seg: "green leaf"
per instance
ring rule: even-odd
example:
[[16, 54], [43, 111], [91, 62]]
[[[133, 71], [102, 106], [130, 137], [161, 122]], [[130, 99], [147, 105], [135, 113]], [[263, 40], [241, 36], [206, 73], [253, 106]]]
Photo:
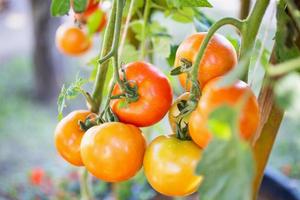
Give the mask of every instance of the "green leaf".
[[239, 53], [240, 47], [240, 38], [233, 37], [232, 35], [227, 35], [226, 37], [231, 43], [234, 47], [237, 53], [238, 54], [239, 54], [238, 51]]
[[184, 7], [186, 8], [176, 9], [171, 11], [170, 13], [170, 17], [174, 20], [178, 22], [185, 23], [189, 23], [193, 22], [193, 20], [194, 14], [195, 14], [193, 9], [191, 8], [190, 8]]
[[173, 67], [175, 61], [177, 49], [178, 49], [179, 45], [171, 45], [170, 48], [170, 53], [167, 59], [167, 61], [170, 67]]
[[69, 12], [70, 6], [70, 0], [52, 0], [51, 5], [51, 15], [55, 17], [56, 16], [61, 16], [65, 15]]
[[212, 5], [206, 0], [167, 0], [168, 7], [173, 7], [177, 8], [186, 7], [212, 7]]
[[278, 61], [280, 63], [296, 57], [300, 56], [300, 51], [296, 44], [297, 44], [296, 38], [297, 39], [298, 38], [300, 33], [298, 31], [293, 21], [286, 11], [286, 2], [282, 0], [278, 3], [277, 12], [277, 27], [281, 28], [278, 28], [275, 37], [275, 44], [276, 42], [275, 50]]
[[208, 30], [212, 25], [214, 22], [215, 21], [211, 19], [202, 12], [200, 10], [194, 9], [195, 13], [194, 22], [195, 27], [198, 32], [204, 32], [208, 31]]
[[292, 73], [283, 77], [276, 82], [274, 89], [276, 96], [276, 101], [279, 106], [283, 109], [285, 110], [292, 116], [299, 119], [300, 115], [300, 105], [299, 101], [300, 97], [300, 75], [296, 73]]
[[63, 116], [62, 112], [63, 110], [66, 106], [66, 100], [68, 100], [76, 98], [79, 94], [84, 92], [82, 88], [83, 85], [88, 82], [86, 79], [83, 79], [79, 77], [79, 74], [77, 74], [75, 82], [71, 83], [67, 89], [64, 84], [58, 97], [57, 106], [58, 104], [58, 119], [61, 120]]
[[[135, 38], [140, 41], [142, 38], [142, 37], [143, 21], [141, 20], [135, 20], [131, 22], [131, 28], [132, 30], [135, 34]], [[147, 33], [146, 34], [147, 36]]]
[[85, 11], [87, 4], [87, 0], [73, 0], [73, 8], [76, 13], [81, 13]]
[[[250, 194], [252, 186], [252, 181], [254, 173], [254, 167], [252, 153], [249, 144], [240, 139], [237, 126], [237, 111], [227, 106], [221, 106], [211, 113], [209, 120], [209, 126], [215, 137], [213, 140], [204, 151], [201, 161], [197, 164], [196, 173], [204, 177], [203, 182], [199, 189], [199, 193], [201, 200], [211, 200], [215, 199], [220, 200], [250, 200], [251, 196]], [[234, 136], [232, 138], [228, 135]], [[239, 189], [237, 190], [237, 185]]]
[[208, 127], [215, 137], [226, 140], [230, 139], [232, 136], [232, 129], [233, 129], [232, 125], [235, 126], [235, 121], [237, 117], [238, 113], [232, 108], [228, 106], [224, 105], [225, 106], [221, 106], [213, 111], [214, 112], [210, 113], [208, 124]]
[[91, 36], [95, 33], [96, 33], [99, 27], [99, 23], [100, 24], [104, 14], [104, 12], [99, 9], [97, 10], [90, 16], [89, 17], [87, 21], [87, 25], [88, 31], [89, 36]]
[[162, 57], [166, 58], [170, 55], [171, 49], [171, 38], [168, 36], [154, 36], [153, 38], [152, 36], [152, 40], [153, 48], [155, 49], [153, 49], [156, 54]]
[[133, 45], [126, 43], [123, 48], [121, 58], [120, 56], [120, 61], [126, 63], [132, 62], [138, 60], [139, 58], [139, 53]]

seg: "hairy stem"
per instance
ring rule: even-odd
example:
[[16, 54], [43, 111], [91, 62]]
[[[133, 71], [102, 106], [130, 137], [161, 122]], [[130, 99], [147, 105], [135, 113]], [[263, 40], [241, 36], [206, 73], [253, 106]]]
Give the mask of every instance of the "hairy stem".
[[295, 70], [300, 69], [300, 57], [293, 59], [289, 61], [285, 62], [281, 64], [276, 65], [276, 67], [271, 67], [267, 68], [267, 72], [269, 76], [276, 76], [283, 75], [290, 72]]

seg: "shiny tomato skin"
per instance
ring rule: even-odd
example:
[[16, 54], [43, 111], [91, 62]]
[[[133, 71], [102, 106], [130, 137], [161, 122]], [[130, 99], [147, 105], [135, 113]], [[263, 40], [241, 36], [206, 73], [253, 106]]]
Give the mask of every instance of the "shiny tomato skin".
[[[121, 122], [132, 124], [138, 127], [144, 127], [152, 125], [156, 123], [162, 119], [168, 111], [171, 106], [172, 102], [172, 89], [170, 84], [166, 76], [151, 64], [145, 62], [137, 61], [129, 64], [124, 67], [127, 80], [137, 85], [138, 89], [137, 91], [139, 98], [137, 101], [129, 103], [127, 106], [121, 106], [124, 105], [125, 101], [124, 99], [117, 99], [111, 101], [111, 106], [113, 111], [119, 118]], [[113, 90], [113, 95], [121, 94], [121, 91], [118, 85], [116, 85]]]
[[91, 41], [88, 36], [84, 33], [84, 31], [79, 28], [75, 26], [68, 26], [63, 24], [57, 29], [56, 34], [56, 45], [59, 51], [67, 55], [73, 56], [77, 56], [81, 55], [86, 52], [91, 48]]
[[249, 86], [244, 82], [239, 80], [235, 82], [232, 86], [224, 87], [217, 87], [217, 82], [222, 78], [218, 77], [206, 83], [204, 88], [196, 110], [192, 114], [189, 121], [189, 132], [194, 142], [198, 144], [200, 147], [205, 148], [211, 139], [212, 135], [207, 127], [207, 122], [209, 114], [215, 109], [220, 106], [225, 104], [231, 106], [235, 106], [244, 95], [249, 95], [248, 99], [242, 108], [239, 118], [239, 128], [242, 139], [249, 140], [254, 136], [260, 121], [260, 111], [258, 103], [255, 95]]
[[[180, 101], [185, 100], [187, 101], [189, 99], [190, 93], [186, 92], [182, 94], [177, 98], [176, 99], [169, 110], [168, 117], [170, 126], [173, 132], [176, 133], [176, 124], [179, 123], [179, 119], [175, 117], [177, 116], [181, 113], [180, 112], [177, 105]], [[186, 115], [188, 116], [183, 117], [181, 124], [190, 122], [189, 121], [190, 115]]]
[[55, 145], [57, 150], [60, 155], [67, 161], [72, 164], [76, 166], [82, 166], [83, 164], [81, 158], [80, 152], [80, 148], [81, 140], [84, 134], [84, 131], [80, 129], [80, 127], [78, 123], [80, 121], [85, 121], [87, 117], [91, 114], [93, 114], [89, 111], [83, 110], [77, 110], [72, 112], [62, 119], [58, 124], [55, 130], [55, 137], [54, 135]]
[[[198, 76], [199, 83], [202, 88], [208, 81], [216, 77], [223, 75], [232, 69], [237, 63], [237, 54], [232, 44], [223, 36], [219, 34], [215, 34], [210, 41], [207, 47], [202, 60], [199, 67]], [[197, 54], [205, 37], [207, 34], [207, 32], [200, 32], [191, 35], [184, 40], [180, 45], [176, 53], [175, 68], [181, 64], [180, 60], [183, 58], [193, 63], [195, 62]], [[179, 75], [179, 79], [182, 86], [189, 90], [190, 86], [189, 82], [186, 86], [187, 77], [186, 73], [184, 73]]]
[[142, 166], [143, 158], [146, 146], [145, 140], [140, 129], [132, 125], [120, 123], [121, 122], [111, 122], [90, 128], [85, 134], [81, 143], [81, 156], [84, 164], [88, 171], [99, 179], [109, 182], [118, 182], [127, 180], [135, 175], [139, 171]]
[[191, 141], [185, 141], [177, 139], [175, 136], [159, 136], [151, 142], [146, 151], [144, 159], [144, 171], [147, 179], [151, 186], [157, 191], [165, 195], [172, 196], [185, 196], [194, 193], [198, 188], [202, 181], [202, 177], [195, 174], [195, 169], [197, 165], [201, 158], [202, 152], [200, 148], [195, 144]]

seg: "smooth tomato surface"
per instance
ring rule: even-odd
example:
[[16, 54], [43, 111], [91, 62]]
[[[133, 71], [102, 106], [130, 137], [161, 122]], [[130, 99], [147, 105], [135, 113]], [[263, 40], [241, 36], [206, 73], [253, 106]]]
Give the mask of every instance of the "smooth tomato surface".
[[84, 135], [84, 131], [81, 130], [79, 124], [78, 125], [79, 120], [81, 121], [85, 121], [86, 119], [91, 113], [90, 111], [82, 110], [78, 110], [72, 112], [61, 120], [58, 124], [55, 130], [55, 145], [57, 150], [62, 157], [67, 161], [72, 164], [76, 166], [82, 166], [83, 164], [81, 158], [80, 151], [80, 147], [82, 136]]
[[[162, 119], [168, 111], [171, 106], [172, 102], [172, 90], [169, 82], [166, 76], [161, 72], [149, 63], [143, 62], [134, 62], [125, 66], [125, 72], [127, 80], [137, 85], [138, 89], [137, 92], [140, 98], [135, 102], [130, 103], [126, 106], [121, 106], [125, 104], [125, 99], [117, 99], [111, 101], [111, 106], [113, 111], [119, 118], [121, 122], [127, 123], [135, 125], [139, 127], [144, 127], [152, 125], [156, 123]], [[113, 95], [117, 95], [122, 93], [118, 85], [116, 85], [113, 91]]]
[[[207, 47], [202, 60], [199, 67], [198, 76], [199, 83], [202, 88], [208, 81], [218, 76], [224, 75], [224, 74], [232, 69], [237, 63], [237, 54], [232, 44], [223, 36], [219, 34], [215, 34], [210, 41]], [[200, 32], [191, 35], [184, 40], [180, 45], [176, 53], [175, 67], [180, 66], [181, 62], [179, 61], [183, 58], [193, 63], [195, 62], [197, 54], [204, 39], [207, 34], [206, 32]], [[190, 84], [186, 84], [186, 80], [187, 76], [185, 73], [179, 75], [179, 79], [182, 86], [189, 90], [190, 88]]]
[[196, 110], [192, 114], [189, 121], [189, 132], [194, 142], [198, 144], [202, 148], [206, 147], [210, 140], [212, 136], [210, 132], [207, 127], [207, 122], [209, 114], [215, 109], [220, 106], [224, 104], [231, 106], [236, 106], [244, 95], [248, 95], [248, 99], [242, 108], [239, 118], [239, 126], [241, 137], [247, 140], [251, 139], [255, 133], [259, 124], [260, 118], [260, 112], [257, 100], [254, 94], [251, 89], [246, 83], [242, 81], [238, 81], [231, 86], [227, 87], [222, 87], [220, 88], [216, 86], [218, 81], [220, 77], [214, 79], [207, 83], [204, 89]]
[[148, 181], [155, 190], [165, 195], [174, 196], [183, 196], [191, 194], [196, 191], [202, 181], [202, 177], [195, 175], [195, 169], [200, 159], [202, 152], [200, 148], [195, 144], [191, 141], [183, 141], [178, 139], [174, 136], [159, 136], [151, 142], [146, 151], [144, 159], [144, 170]]
[[132, 125], [129, 125], [118, 122], [111, 122], [90, 128], [85, 134], [81, 143], [81, 154], [83, 162], [88, 171], [98, 178], [105, 181], [112, 182], [117, 182], [126, 180], [134, 176], [142, 166], [146, 143], [141, 131], [136, 127]]
[[75, 26], [72, 26], [62, 25], [57, 29], [56, 34], [56, 45], [60, 52], [64, 53], [65, 54], [73, 56], [77, 56], [82, 54], [89, 50], [91, 46], [91, 41], [87, 35], [79, 28]]
[[[187, 101], [189, 99], [189, 95], [191, 95], [187, 92], [182, 94], [174, 101], [174, 102], [171, 107], [168, 114], [169, 122], [170, 125], [173, 132], [176, 133], [176, 124], [180, 123], [179, 122], [179, 118], [176, 117], [180, 114], [180, 112], [177, 105], [180, 101], [185, 100]], [[188, 123], [190, 115], [186, 115], [182, 120], [181, 124], [184, 123]]]

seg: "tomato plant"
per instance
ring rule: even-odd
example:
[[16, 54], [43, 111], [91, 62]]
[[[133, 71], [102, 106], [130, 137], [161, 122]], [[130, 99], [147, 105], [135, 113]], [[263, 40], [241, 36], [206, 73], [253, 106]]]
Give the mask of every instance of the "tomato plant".
[[[87, 171], [100, 179], [110, 182], [118, 182], [131, 179], [143, 166], [148, 183], [158, 192], [170, 196], [185, 196], [198, 191], [202, 199], [235, 200], [248, 200], [256, 198], [265, 167], [283, 115], [283, 110], [297, 110], [296, 91], [288, 82], [299, 83], [299, 60], [300, 54], [298, 42], [300, 22], [295, 11], [298, 5], [284, 0], [279, 0], [277, 8], [277, 28], [271, 64], [267, 63], [267, 58], [262, 62], [265, 75], [261, 81], [263, 85], [257, 98], [252, 90], [250, 76], [256, 77], [256, 68], [252, 66], [254, 61], [260, 62], [266, 49], [265, 41], [258, 42], [259, 29], [267, 8], [271, 5], [270, 0], [262, 0], [256, 1], [252, 11], [243, 15], [248, 17], [242, 20], [230, 17], [222, 18], [215, 22], [203, 13], [201, 7], [213, 7], [208, 0], [175, 1], [139, 0], [112, 0], [109, 17], [102, 11], [98, 1], [74, 0], [71, 4], [76, 14], [72, 17], [81, 23], [83, 29], [88, 29], [88, 35], [77, 27], [67, 28], [63, 26], [58, 29], [56, 41], [61, 52], [71, 55], [78, 55], [90, 49], [92, 37], [102, 37], [101, 53], [90, 61], [94, 68], [91, 78], [95, 82], [91, 94], [83, 88], [84, 80], [79, 78], [68, 87], [63, 86], [58, 102], [60, 117], [66, 101], [82, 94], [87, 102], [89, 111], [77, 117], [70, 114], [59, 123], [56, 131], [57, 149], [68, 162], [78, 166], [83, 165], [86, 170], [82, 179], [82, 195], [92, 200], [92, 195], [88, 190]], [[162, 16], [180, 23], [194, 23], [197, 32], [187, 31], [188, 37], [178, 44], [172, 44], [174, 41], [165, 24], [155, 18], [156, 12], [162, 12]], [[158, 136], [147, 146], [139, 127], [153, 127], [164, 118], [169, 111], [169, 121], [172, 131], [169, 136]], [[175, 88], [176, 100], [172, 103], [174, 87], [162, 71], [165, 67], [155, 62], [165, 58], [171, 67], [170, 74], [178, 76], [180, 83], [188, 92], [181, 94]], [[69, 0], [52, 0], [51, 12], [53, 16], [64, 16], [71, 7]], [[230, 25], [238, 31], [237, 41], [233, 41], [231, 34], [229, 39], [216, 32], [225, 25]], [[97, 30], [101, 31], [105, 27], [104, 35], [93, 35]], [[96, 113], [87, 120], [88, 113]], [[236, 191], [236, 185], [244, 186]], [[256, 55], [256, 47], [261, 54]], [[112, 74], [108, 73], [111, 67]]]
[[[113, 100], [111, 103], [112, 110], [114, 111], [120, 120], [125, 123], [129, 123], [141, 127], [149, 126], [156, 123], [162, 119], [168, 111], [171, 105], [172, 101], [172, 90], [169, 82], [166, 76], [155, 67], [148, 63], [144, 62], [134, 62], [130, 63], [124, 67], [126, 80], [130, 85], [134, 85], [136, 88], [136, 95], [138, 98], [138, 100], [132, 100], [132, 102], [127, 103], [128, 99], [124, 98]], [[119, 85], [115, 85], [113, 92], [113, 95], [122, 95], [122, 90]]]
[[93, 175], [102, 180], [110, 182], [124, 181], [135, 175], [142, 166], [144, 152], [146, 147], [145, 139], [139, 129], [132, 125], [128, 125], [118, 122], [109, 122], [111, 123], [106, 123], [99, 126], [95, 126], [89, 129], [82, 138], [80, 149], [82, 160], [85, 166]]
[[72, 26], [62, 25], [57, 29], [56, 36], [56, 43], [57, 47], [62, 53], [73, 56], [77, 56], [82, 54], [89, 50], [92, 44], [90, 39], [83, 30], [75, 26]]
[[174, 135], [172, 136], [160, 136], [154, 139], [149, 145], [146, 151], [144, 159], [144, 168], [145, 174], [149, 182], [154, 189], [159, 192], [166, 195], [173, 196], [185, 196], [193, 193], [196, 191], [202, 180], [202, 177], [195, 175], [195, 170], [196, 166], [200, 159], [202, 150], [196, 145], [191, 141], [184, 141], [177, 139]]

